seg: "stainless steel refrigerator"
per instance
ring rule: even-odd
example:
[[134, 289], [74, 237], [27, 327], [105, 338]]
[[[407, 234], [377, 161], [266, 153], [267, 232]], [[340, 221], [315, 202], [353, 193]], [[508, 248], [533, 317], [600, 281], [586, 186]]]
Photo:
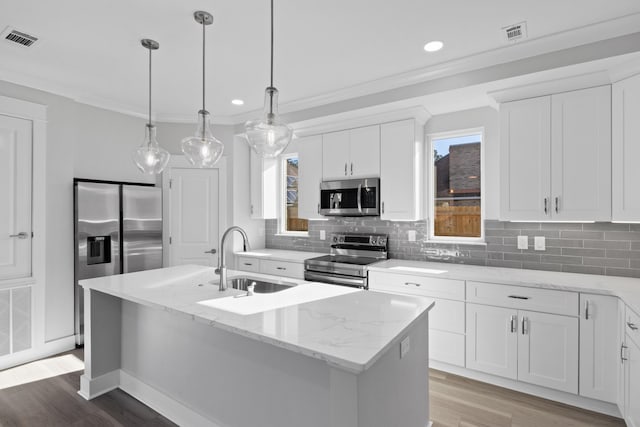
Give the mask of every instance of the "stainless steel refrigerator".
[[151, 185], [76, 179], [74, 179], [74, 191], [75, 279], [75, 332], [77, 345], [82, 345], [84, 341], [84, 309], [82, 288], [78, 284], [78, 280], [158, 268], [162, 268], [162, 206], [161, 189]]

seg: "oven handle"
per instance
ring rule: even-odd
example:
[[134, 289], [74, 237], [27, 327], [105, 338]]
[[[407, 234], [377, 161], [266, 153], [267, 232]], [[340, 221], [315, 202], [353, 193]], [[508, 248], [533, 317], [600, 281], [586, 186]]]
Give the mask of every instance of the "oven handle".
[[361, 201], [362, 193], [362, 184], [358, 184], [357, 196], [357, 200], [358, 212], [361, 213], [362, 213], [362, 205]]
[[365, 288], [365, 279], [358, 279], [352, 278], [340, 277], [329, 275], [320, 274], [308, 271], [305, 271], [304, 276], [305, 280], [312, 281], [316, 281], [326, 283], [356, 287]]

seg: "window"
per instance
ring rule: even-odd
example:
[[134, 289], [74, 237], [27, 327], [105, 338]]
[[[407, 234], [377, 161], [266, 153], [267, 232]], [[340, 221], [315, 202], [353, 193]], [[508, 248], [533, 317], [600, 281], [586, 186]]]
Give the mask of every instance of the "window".
[[449, 240], [480, 240], [483, 236], [482, 213], [482, 130], [469, 131], [434, 135], [430, 137], [432, 154], [433, 175], [431, 205], [431, 221], [430, 234], [433, 239]]
[[291, 233], [295, 234], [302, 233], [306, 234], [308, 230], [308, 219], [298, 218], [298, 176], [299, 166], [297, 154], [289, 154], [282, 157], [281, 172], [282, 170], [282, 183], [281, 187], [283, 190], [281, 197], [282, 202], [281, 217], [281, 233]]

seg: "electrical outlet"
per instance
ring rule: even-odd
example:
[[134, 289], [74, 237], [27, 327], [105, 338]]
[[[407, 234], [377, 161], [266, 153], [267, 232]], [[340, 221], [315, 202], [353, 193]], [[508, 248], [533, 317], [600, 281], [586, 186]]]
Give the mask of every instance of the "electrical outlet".
[[537, 250], [543, 251], [546, 250], [545, 236], [535, 236], [534, 241], [534, 249]]
[[410, 350], [410, 338], [411, 337], [407, 336], [400, 343], [400, 358], [403, 358]]
[[408, 230], [407, 234], [408, 238], [408, 241], [412, 242], [416, 241], [416, 231], [414, 230]]
[[524, 235], [525, 236], [520, 235], [522, 236], [517, 236], [517, 248], [523, 250], [529, 249], [528, 248], [528, 236]]
[[320, 230], [320, 237], [319, 235], [320, 240], [325, 240], [326, 238], [326, 234], [325, 230]]

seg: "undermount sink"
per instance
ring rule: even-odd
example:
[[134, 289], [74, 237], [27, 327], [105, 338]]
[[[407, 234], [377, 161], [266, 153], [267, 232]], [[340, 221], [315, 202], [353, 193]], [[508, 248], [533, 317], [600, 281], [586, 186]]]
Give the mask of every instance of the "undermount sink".
[[278, 292], [297, 285], [293, 283], [283, 282], [270, 282], [259, 279], [244, 276], [242, 277], [235, 277], [227, 280], [228, 285], [232, 288], [244, 291], [248, 291], [248, 286], [255, 284], [253, 291], [254, 293], [263, 294]]

